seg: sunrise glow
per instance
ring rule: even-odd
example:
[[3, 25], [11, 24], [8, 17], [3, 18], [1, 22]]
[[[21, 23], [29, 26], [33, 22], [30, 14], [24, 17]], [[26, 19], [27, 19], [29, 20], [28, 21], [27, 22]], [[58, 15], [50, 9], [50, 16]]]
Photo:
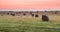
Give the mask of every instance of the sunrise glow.
[[17, 8], [26, 9], [27, 8], [28, 9], [32, 8], [30, 9], [37, 9], [50, 8], [60, 8], [60, 0], [0, 0], [0, 8], [3, 9], [4, 8], [9, 9], [13, 9]]

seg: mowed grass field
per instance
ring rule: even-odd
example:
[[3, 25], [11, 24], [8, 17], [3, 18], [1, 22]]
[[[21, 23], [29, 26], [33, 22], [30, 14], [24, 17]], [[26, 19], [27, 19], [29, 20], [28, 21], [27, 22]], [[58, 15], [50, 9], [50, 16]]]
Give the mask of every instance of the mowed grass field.
[[11, 16], [3, 15], [5, 16], [0, 16], [0, 32], [60, 32], [60, 15], [48, 15], [50, 20], [49, 22], [43, 22], [41, 19], [41, 15], [37, 18], [29, 16]]

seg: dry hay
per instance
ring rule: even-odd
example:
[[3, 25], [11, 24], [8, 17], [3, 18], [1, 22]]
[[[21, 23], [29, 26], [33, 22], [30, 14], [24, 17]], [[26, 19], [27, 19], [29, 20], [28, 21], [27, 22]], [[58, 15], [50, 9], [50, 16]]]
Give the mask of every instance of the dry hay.
[[[21, 20], [25, 21], [23, 20], [33, 21], [31, 20], [38, 21], [42, 21], [42, 15], [38, 15], [40, 16], [37, 18], [30, 16], [32, 15], [28, 16], [30, 15], [26, 16], [16, 16], [6, 15], [4, 16], [0, 16], [0, 20], [3, 19], [8, 19], [17, 20]], [[48, 15], [50, 21], [60, 21], [60, 15]]]

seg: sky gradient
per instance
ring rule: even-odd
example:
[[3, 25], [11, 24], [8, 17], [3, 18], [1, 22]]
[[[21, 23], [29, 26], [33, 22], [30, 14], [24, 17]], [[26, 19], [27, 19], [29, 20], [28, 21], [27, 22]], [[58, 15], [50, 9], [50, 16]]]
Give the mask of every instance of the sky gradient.
[[12, 9], [13, 7], [13, 9], [18, 8], [25, 9], [26, 8], [31, 9], [29, 8], [33, 9], [37, 9], [46, 8], [60, 8], [60, 0], [0, 0], [0, 8]]

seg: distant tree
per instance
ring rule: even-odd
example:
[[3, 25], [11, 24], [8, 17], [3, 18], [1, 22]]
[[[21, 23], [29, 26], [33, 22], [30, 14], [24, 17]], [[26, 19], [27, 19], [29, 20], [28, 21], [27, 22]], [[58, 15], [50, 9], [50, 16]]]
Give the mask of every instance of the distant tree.
[[32, 14], [32, 12], [29, 13]]
[[38, 10], [37, 13], [39, 12]]
[[46, 10], [45, 12], [47, 12]]

